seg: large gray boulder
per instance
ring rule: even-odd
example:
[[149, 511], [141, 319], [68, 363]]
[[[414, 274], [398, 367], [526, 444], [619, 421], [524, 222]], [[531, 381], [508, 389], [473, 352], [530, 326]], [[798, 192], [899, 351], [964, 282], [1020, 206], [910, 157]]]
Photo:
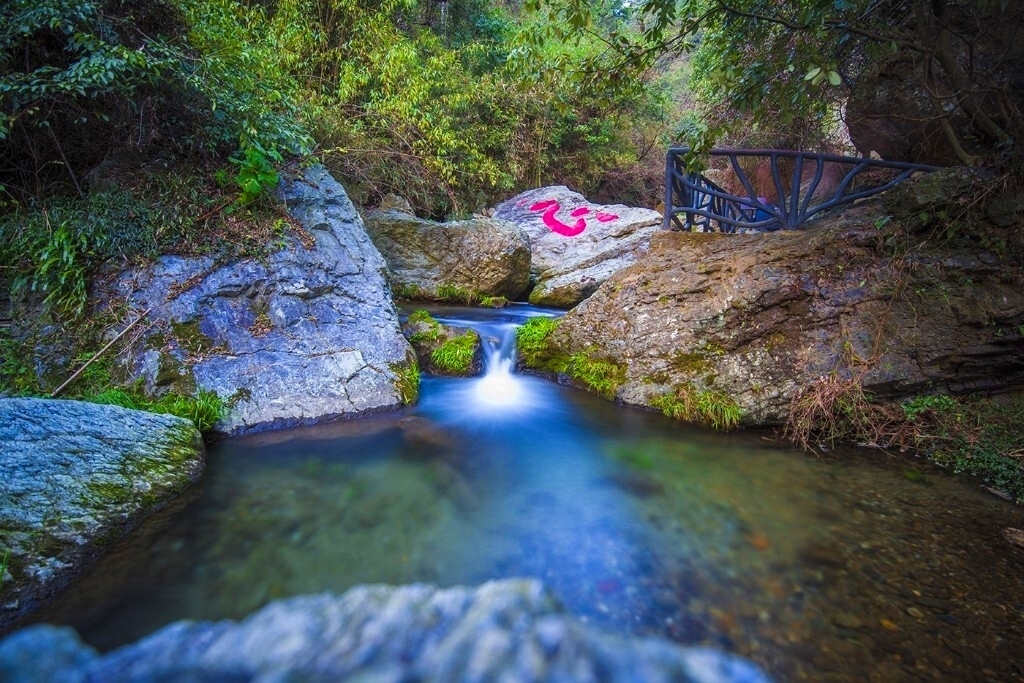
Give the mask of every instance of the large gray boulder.
[[181, 418], [75, 401], [17, 398], [0, 400], [0, 554], [9, 551], [9, 564], [0, 595], [0, 626], [30, 611], [62, 588], [97, 548], [126, 533], [148, 513], [170, 500], [198, 478], [203, 470], [205, 453], [202, 438], [190, 421]]
[[711, 650], [681, 647], [666, 640], [651, 638], [624, 638], [600, 633], [561, 613], [536, 581], [507, 580], [470, 588], [359, 586], [340, 596], [327, 594], [299, 597], [273, 603], [240, 622], [177, 622], [134, 644], [102, 656], [79, 642], [71, 629], [43, 625], [28, 628], [0, 641], [0, 679], [14, 683], [109, 681], [301, 681], [308, 683], [353, 680], [382, 682], [417, 681], [621, 681], [719, 683], [762, 683], [768, 679], [749, 663]]
[[597, 205], [587, 201], [585, 197], [562, 186], [553, 186], [525, 192], [497, 206], [493, 217], [519, 225], [529, 237], [532, 254], [532, 272], [537, 282], [529, 297], [531, 304], [570, 308], [588, 297], [613, 274], [635, 262], [647, 251], [651, 237], [661, 226], [663, 216], [654, 210], [618, 205]]
[[392, 408], [401, 404], [402, 371], [414, 356], [400, 331], [398, 318], [384, 275], [386, 264], [365, 233], [362, 220], [342, 188], [322, 167], [316, 166], [282, 182], [279, 194], [304, 230], [290, 230], [281, 248], [264, 260], [244, 259], [222, 265], [211, 258], [161, 257], [154, 265], [122, 273], [106, 290], [106, 299], [119, 303], [125, 300], [136, 311], [147, 311], [156, 324], [149, 332], [141, 353], [133, 349], [125, 358], [131, 377], [142, 377], [148, 390], [157, 394], [169, 388], [188, 393], [198, 389], [213, 391], [230, 402], [229, 412], [215, 430], [228, 433], [313, 422], [326, 418]]
[[446, 299], [457, 298], [457, 291], [476, 297], [502, 297], [512, 300], [523, 294], [529, 285], [530, 247], [528, 238], [518, 227], [503, 221], [485, 218], [443, 223], [421, 219], [401, 209], [367, 212], [365, 216], [367, 231], [387, 261], [391, 285], [396, 293], [411, 298]]

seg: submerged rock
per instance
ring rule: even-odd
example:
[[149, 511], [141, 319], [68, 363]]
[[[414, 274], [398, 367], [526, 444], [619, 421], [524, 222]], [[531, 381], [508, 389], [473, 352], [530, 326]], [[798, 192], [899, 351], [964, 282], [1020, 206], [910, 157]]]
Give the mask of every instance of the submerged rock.
[[396, 295], [404, 298], [456, 300], [462, 297], [502, 297], [512, 300], [523, 294], [529, 285], [530, 255], [529, 240], [520, 228], [503, 221], [485, 218], [443, 223], [418, 218], [405, 210], [395, 209], [367, 212], [365, 216], [367, 231], [387, 261], [391, 285]]
[[400, 406], [400, 374], [413, 355], [399, 328], [398, 316], [384, 278], [385, 262], [364, 232], [362, 220], [342, 188], [322, 167], [316, 166], [281, 184], [279, 194], [305, 230], [289, 232], [282, 248], [263, 260], [245, 259], [222, 265], [211, 258], [160, 257], [154, 265], [121, 274], [105, 291], [107, 301], [126, 301], [136, 311], [146, 311], [158, 323], [141, 343], [145, 350], [126, 356], [130, 376], [144, 379], [147, 390], [158, 393], [171, 387], [184, 394], [198, 389], [211, 390], [230, 402], [230, 410], [215, 430], [228, 433], [311, 422]]
[[[906, 182], [886, 195], [849, 207], [843, 214], [824, 217], [804, 230], [745, 235], [663, 232], [656, 235], [647, 257], [611, 278], [596, 294], [565, 316], [550, 342], [564, 354], [582, 352], [627, 368], [616, 397], [630, 404], [655, 405], [664, 395], [684, 400], [739, 404], [745, 424], [779, 424], [787, 419], [794, 396], [824, 377], [852, 380], [877, 397], [891, 399], [933, 391], [997, 390], [1024, 382], [1024, 272], [1011, 255], [1020, 248], [1021, 222], [1004, 228], [986, 222], [982, 206], [955, 224], [956, 236], [939, 239], [940, 216], [964, 211], [961, 199], [980, 196], [959, 174], [936, 173]], [[1003, 255], [985, 246], [1000, 241], [1008, 245]]]
[[187, 419], [75, 401], [22, 398], [0, 400], [0, 513], [0, 553], [9, 551], [9, 565], [0, 596], [0, 626], [22, 616], [59, 591], [98, 547], [106, 544], [132, 529], [144, 515], [168, 501], [198, 478], [204, 467], [204, 447], [199, 433]]
[[686, 648], [658, 638], [626, 638], [600, 633], [559, 612], [539, 582], [509, 579], [470, 588], [358, 586], [339, 596], [328, 594], [298, 597], [273, 603], [240, 622], [177, 622], [134, 644], [102, 656], [77, 640], [73, 630], [44, 625], [27, 628], [0, 642], [0, 679], [24, 683], [59, 680], [69, 683], [89, 681], [202, 681], [299, 680], [307, 682], [351, 680], [396, 681], [610, 681], [760, 683], [768, 680], [756, 667], [742, 660], [709, 649]]
[[661, 214], [652, 210], [619, 205], [607, 206], [590, 203], [584, 196], [563, 186], [541, 188], [523, 193], [496, 207], [494, 216], [520, 226], [529, 237], [532, 254], [532, 271], [536, 284], [530, 295], [530, 302], [536, 305], [570, 308], [589, 296], [611, 275], [635, 262], [647, 251], [650, 238], [663, 222]]

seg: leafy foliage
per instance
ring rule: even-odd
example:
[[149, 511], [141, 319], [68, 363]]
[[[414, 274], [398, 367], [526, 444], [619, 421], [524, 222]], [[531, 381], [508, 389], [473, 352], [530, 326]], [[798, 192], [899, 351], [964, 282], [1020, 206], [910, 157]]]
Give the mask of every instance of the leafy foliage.
[[[1020, 93], [1007, 90], [1002, 84], [1020, 77], [1021, 49], [1014, 33], [1024, 14], [1019, 3], [914, 0], [910, 3], [861, 0], [802, 0], [780, 3], [763, 0], [738, 0], [727, 3], [716, 0], [648, 0], [622, 9], [634, 22], [601, 25], [598, 11], [582, 0], [532, 0], [532, 6], [548, 13], [547, 40], [563, 41], [581, 33], [601, 35], [617, 56], [586, 61], [582, 68], [610, 88], [621, 88], [668, 56], [692, 54], [694, 88], [703, 103], [702, 119], [685, 126], [689, 144], [702, 151], [727, 133], [734, 142], [791, 148], [827, 143], [836, 130], [840, 106], [863, 78], [904, 59], [903, 72], [912, 75], [947, 143], [964, 164], [978, 161], [966, 148], [969, 144], [995, 160], [1011, 160], [1020, 156], [1011, 152], [1024, 130]], [[953, 124], [959, 116], [970, 122], [959, 132]]]

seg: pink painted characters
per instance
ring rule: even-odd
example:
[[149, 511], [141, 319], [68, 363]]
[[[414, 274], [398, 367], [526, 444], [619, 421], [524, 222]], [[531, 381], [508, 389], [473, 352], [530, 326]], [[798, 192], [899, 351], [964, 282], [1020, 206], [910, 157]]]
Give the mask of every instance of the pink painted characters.
[[574, 224], [570, 225], [559, 220], [556, 215], [562, 208], [557, 200], [546, 200], [535, 203], [530, 207], [530, 211], [543, 213], [542, 219], [545, 225], [552, 231], [567, 237], [573, 237], [582, 233], [586, 228], [586, 216], [593, 212], [596, 220], [600, 222], [608, 222], [618, 219], [617, 215], [595, 210], [585, 207], [578, 207], [570, 213], [571, 217], [577, 219]]

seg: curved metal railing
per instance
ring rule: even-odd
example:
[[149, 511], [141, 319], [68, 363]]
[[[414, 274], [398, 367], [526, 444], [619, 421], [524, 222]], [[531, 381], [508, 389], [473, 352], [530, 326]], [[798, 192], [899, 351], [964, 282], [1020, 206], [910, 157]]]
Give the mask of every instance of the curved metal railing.
[[[701, 173], [693, 173], [686, 170], [684, 158], [690, 151], [686, 146], [669, 149], [666, 160], [666, 171], [664, 229], [732, 232], [756, 232], [799, 228], [816, 214], [889, 189], [915, 172], [940, 170], [936, 166], [807, 152], [770, 149], [713, 149], [709, 155], [729, 159], [729, 171], [746, 192], [745, 196], [731, 192]], [[740, 165], [740, 157], [761, 157], [768, 162], [771, 182], [768, 188], [756, 188], [755, 181]], [[865, 183], [862, 174], [887, 169], [889, 177]], [[822, 182], [829, 164], [833, 165], [831, 176], [842, 175], [833, 185]], [[780, 170], [780, 162], [792, 168]], [[769, 197], [759, 195], [759, 189]], [[678, 214], [685, 214], [682, 222]], [[758, 168], [766, 168], [762, 162]]]

